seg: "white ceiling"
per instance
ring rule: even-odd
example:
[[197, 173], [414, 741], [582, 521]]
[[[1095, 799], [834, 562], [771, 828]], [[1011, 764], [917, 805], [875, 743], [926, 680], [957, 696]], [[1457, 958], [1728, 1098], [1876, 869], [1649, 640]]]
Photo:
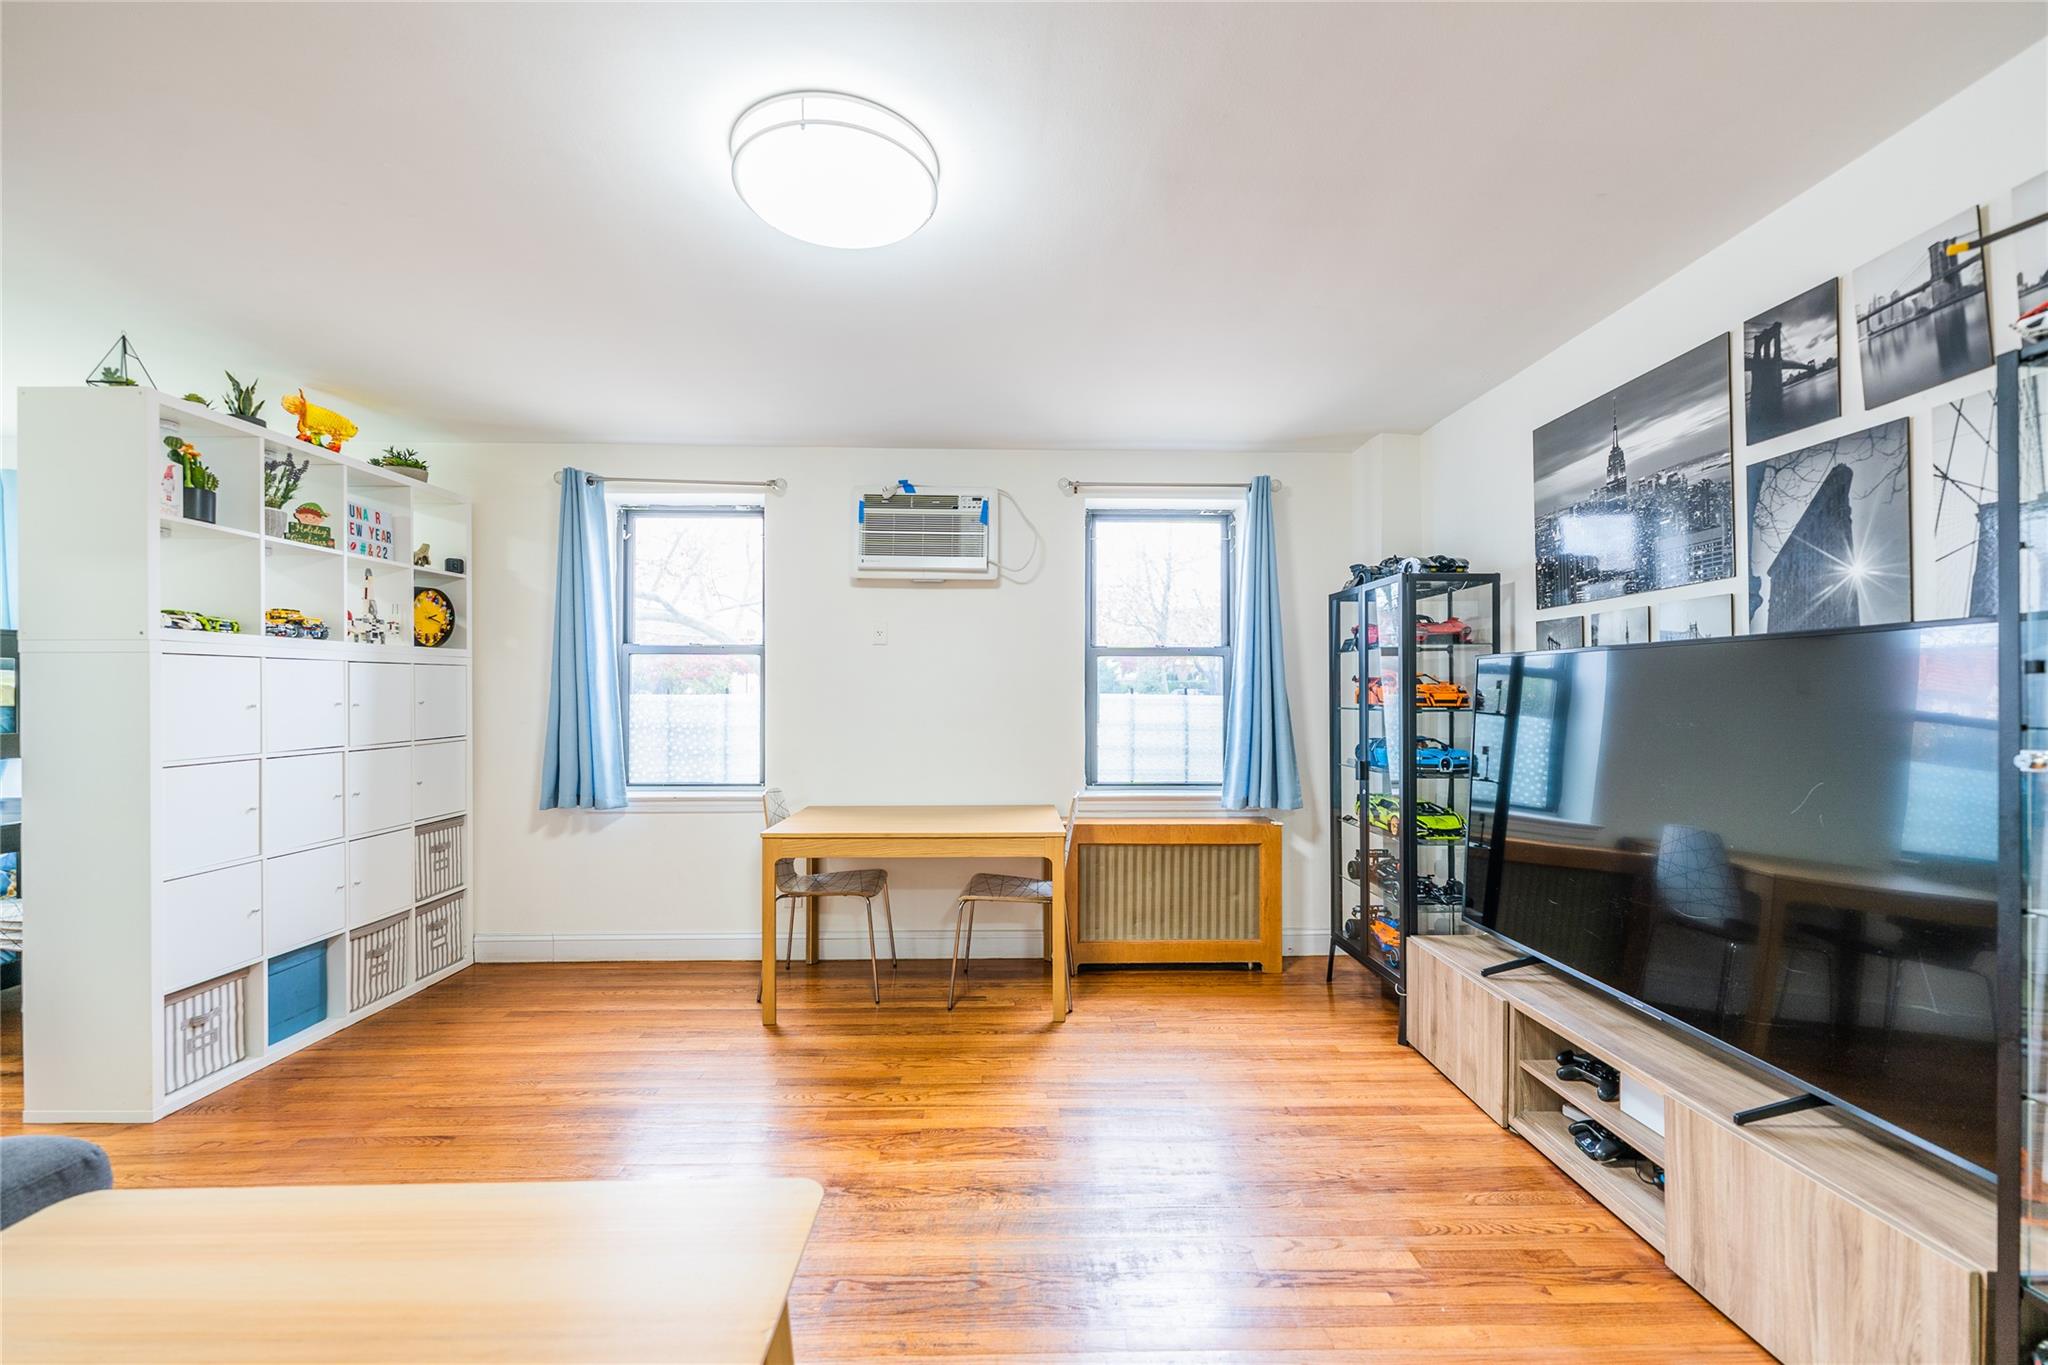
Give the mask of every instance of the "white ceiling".
[[[389, 415], [416, 436], [857, 445], [1348, 448], [1376, 430], [1421, 430], [1835, 169], [2043, 34], [2048, 7], [2033, 4], [645, 6], [575, 5], [9, 5], [1, 13], [5, 384], [74, 383], [125, 328], [164, 387], [218, 392], [220, 369], [323, 390]], [[874, 252], [841, 253], [779, 237], [732, 194], [722, 144], [732, 117], [760, 95], [793, 87], [844, 88], [888, 103], [923, 127], [944, 161], [938, 215], [914, 238]]]

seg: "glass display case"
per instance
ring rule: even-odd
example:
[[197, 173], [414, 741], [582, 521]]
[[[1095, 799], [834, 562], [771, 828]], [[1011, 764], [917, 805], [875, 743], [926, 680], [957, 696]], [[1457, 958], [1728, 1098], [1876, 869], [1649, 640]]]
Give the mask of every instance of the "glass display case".
[[2048, 407], [2048, 342], [1999, 357], [1995, 410], [1998, 451], [1997, 543], [2014, 545], [2015, 553], [1999, 555], [2003, 738], [2016, 770], [2001, 802], [2002, 844], [2008, 851], [2001, 888], [2000, 946], [2001, 1052], [1999, 1147], [1999, 1273], [1994, 1282], [1994, 1360], [2048, 1362], [2048, 451], [2044, 451], [2043, 417]]
[[1405, 996], [1405, 940], [1411, 934], [1456, 932], [1465, 902], [1467, 829], [1471, 780], [1492, 756], [1474, 751], [1476, 660], [1500, 648], [1500, 576], [1480, 573], [1401, 573], [1343, 588], [1329, 597], [1332, 769], [1331, 976], [1340, 948]]

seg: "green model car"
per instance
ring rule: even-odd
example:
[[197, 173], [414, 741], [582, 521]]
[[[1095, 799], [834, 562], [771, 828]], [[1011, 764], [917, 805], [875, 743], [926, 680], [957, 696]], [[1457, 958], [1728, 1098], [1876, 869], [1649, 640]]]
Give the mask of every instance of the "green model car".
[[[1466, 832], [1463, 820], [1455, 811], [1433, 802], [1417, 799], [1414, 804], [1417, 841], [1427, 843], [1448, 843], [1463, 840]], [[1400, 837], [1401, 802], [1391, 796], [1375, 793], [1367, 798], [1367, 819], [1372, 826], [1385, 832], [1391, 837]]]

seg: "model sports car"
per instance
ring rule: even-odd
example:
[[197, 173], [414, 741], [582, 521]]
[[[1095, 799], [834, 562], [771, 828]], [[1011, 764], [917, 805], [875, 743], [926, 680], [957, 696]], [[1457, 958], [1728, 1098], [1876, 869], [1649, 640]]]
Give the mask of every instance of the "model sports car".
[[161, 625], [166, 629], [227, 633], [240, 633], [240, 621], [186, 610], [165, 608], [160, 610]]
[[[1416, 837], [1419, 842], [1449, 843], [1463, 839], [1465, 832], [1464, 822], [1454, 811], [1433, 802], [1417, 800], [1414, 804], [1417, 825]], [[1400, 834], [1400, 802], [1391, 796], [1375, 793], [1366, 797], [1367, 817], [1372, 826], [1397, 839]]]
[[1418, 643], [1426, 644], [1439, 643], [1471, 643], [1474, 635], [1472, 627], [1455, 616], [1439, 621], [1427, 615], [1418, 615], [1416, 619], [1416, 631]]
[[[1354, 626], [1350, 634], [1340, 646], [1340, 652], [1355, 652], [1359, 647], [1359, 628]], [[1368, 647], [1376, 647], [1379, 642], [1379, 633], [1377, 624], [1369, 623], [1365, 627], [1365, 642]]]
[[1426, 736], [1416, 736], [1414, 760], [1417, 770], [1443, 774], [1468, 773], [1471, 769], [1471, 753], [1467, 750]]
[[1419, 904], [1434, 904], [1450, 906], [1462, 906], [1464, 899], [1464, 889], [1461, 881], [1452, 878], [1440, 885], [1430, 875], [1422, 874], [1416, 880], [1416, 899]]
[[1422, 709], [1462, 709], [1470, 703], [1471, 693], [1461, 685], [1426, 674], [1417, 674], [1415, 686], [1415, 705]]

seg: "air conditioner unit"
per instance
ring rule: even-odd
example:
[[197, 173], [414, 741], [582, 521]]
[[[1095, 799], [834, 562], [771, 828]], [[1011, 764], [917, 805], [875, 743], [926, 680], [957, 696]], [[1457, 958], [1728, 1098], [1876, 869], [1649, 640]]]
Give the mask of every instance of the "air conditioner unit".
[[996, 490], [919, 488], [915, 491], [864, 491], [856, 493], [855, 578], [927, 581], [994, 578], [997, 572]]

